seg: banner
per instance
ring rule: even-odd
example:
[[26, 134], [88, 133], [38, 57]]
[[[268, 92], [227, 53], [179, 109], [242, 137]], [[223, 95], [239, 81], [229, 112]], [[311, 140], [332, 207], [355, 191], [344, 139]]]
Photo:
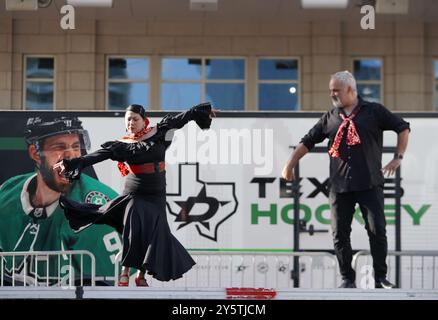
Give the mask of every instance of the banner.
[[[293, 201], [290, 184], [280, 179], [281, 171], [293, 148], [316, 122], [321, 114], [258, 114], [226, 113], [214, 119], [210, 130], [202, 131], [192, 122], [176, 132], [172, 144], [166, 154], [168, 222], [174, 234], [187, 249], [265, 251], [290, 251], [293, 247]], [[434, 115], [428, 116], [412, 114], [402, 114], [411, 125], [409, 144], [401, 168], [403, 195], [401, 201], [402, 250], [438, 250], [438, 168], [438, 149], [431, 133], [438, 131], [438, 118]], [[300, 250], [333, 250], [330, 226], [330, 214], [325, 187], [328, 179], [329, 157], [324, 153], [309, 153], [300, 161], [301, 191], [300, 210], [302, 218], [317, 231], [312, 235], [306, 232], [300, 234]], [[38, 112], [2, 112], [0, 120], [0, 183], [21, 174], [33, 171], [35, 166], [29, 155], [23, 136], [23, 129], [28, 118], [38, 116]], [[95, 151], [106, 141], [117, 139], [125, 133], [123, 114], [82, 112], [77, 114], [90, 138], [91, 146], [89, 152]], [[88, 174], [119, 193], [123, 191], [123, 179], [117, 169], [116, 163], [109, 160], [95, 165]], [[393, 176], [385, 184], [385, 210], [389, 249], [395, 249], [394, 203]], [[359, 209], [352, 225], [352, 249], [369, 249], [368, 239]], [[384, 146], [396, 146], [396, 134], [393, 132], [384, 132]], [[151, 113], [151, 125], [155, 125], [164, 115]], [[383, 155], [383, 166], [392, 159], [393, 153]], [[328, 146], [326, 141], [319, 146]], [[55, 113], [73, 115], [75, 113]]]

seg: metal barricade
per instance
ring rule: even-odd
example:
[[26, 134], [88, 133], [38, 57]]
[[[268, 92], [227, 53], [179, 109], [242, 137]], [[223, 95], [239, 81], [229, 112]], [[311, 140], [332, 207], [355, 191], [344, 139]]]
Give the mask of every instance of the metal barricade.
[[[73, 286], [78, 285], [82, 286], [86, 285], [95, 286], [96, 276], [95, 277], [96, 264], [94, 255], [90, 252], [85, 250], [75, 250], [73, 251], [45, 251], [23, 252], [0, 252], [0, 287], [7, 286]], [[86, 256], [89, 261], [87, 265], [88, 269], [87, 274], [84, 274], [84, 262]]]
[[[399, 287], [403, 289], [434, 289], [438, 288], [438, 251], [428, 251], [409, 250], [405, 251], [388, 251], [387, 261], [388, 269], [387, 278], [394, 283], [396, 278], [395, 267], [397, 260], [400, 260], [400, 283]], [[372, 260], [370, 251], [364, 250], [358, 252], [353, 256], [352, 265], [356, 273], [358, 287], [365, 288], [374, 288], [374, 279], [372, 276]]]
[[[232, 251], [189, 251], [197, 264], [181, 278], [175, 281], [163, 282], [148, 278], [148, 284], [157, 287], [203, 287], [207, 288], [230, 287], [252, 287], [275, 288], [294, 288], [294, 281], [292, 275], [294, 263], [294, 257], [298, 257], [300, 264], [301, 281], [300, 288], [335, 288], [340, 281], [337, 261], [335, 256], [326, 252], [283, 252], [279, 253]], [[115, 275], [118, 276], [120, 254], [115, 258]]]

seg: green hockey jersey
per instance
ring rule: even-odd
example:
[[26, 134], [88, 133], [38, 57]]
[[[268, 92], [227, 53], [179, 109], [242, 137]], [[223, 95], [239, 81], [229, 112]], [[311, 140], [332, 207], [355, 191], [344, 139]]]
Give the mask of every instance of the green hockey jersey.
[[[31, 173], [10, 178], [0, 186], [0, 251], [6, 252], [86, 250], [94, 255], [97, 280], [114, 277], [114, 263], [116, 254], [122, 249], [120, 236], [114, 229], [106, 225], [93, 225], [79, 233], [73, 233], [57, 201], [45, 208], [35, 208], [31, 205], [28, 188], [32, 180], [36, 178], [36, 173]], [[91, 271], [90, 257], [77, 255], [64, 255], [35, 258], [19, 256], [14, 258], [10, 257], [3, 259], [3, 271], [10, 275], [15, 268], [15, 276], [20, 275], [43, 282], [56, 283], [68, 273], [70, 277], [73, 269], [76, 279], [80, 274], [84, 278], [89, 278]], [[70, 193], [68, 197], [77, 201], [102, 205], [117, 196], [115, 191], [98, 181], [82, 173], [81, 178], [72, 185]]]

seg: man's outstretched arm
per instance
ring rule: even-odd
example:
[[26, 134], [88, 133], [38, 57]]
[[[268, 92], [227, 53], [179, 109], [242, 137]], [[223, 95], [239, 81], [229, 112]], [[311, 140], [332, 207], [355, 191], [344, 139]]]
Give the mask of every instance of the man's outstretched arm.
[[282, 171], [282, 176], [285, 180], [292, 181], [295, 179], [294, 173], [294, 169], [298, 162], [303, 156], [309, 152], [309, 149], [302, 143], [300, 143], [292, 153]]

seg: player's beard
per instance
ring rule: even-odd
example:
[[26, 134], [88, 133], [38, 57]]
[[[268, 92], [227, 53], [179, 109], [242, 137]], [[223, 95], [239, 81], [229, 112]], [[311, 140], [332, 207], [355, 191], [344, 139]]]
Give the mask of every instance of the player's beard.
[[332, 97], [332, 104], [333, 106], [338, 108], [342, 108], [344, 107], [340, 100], [339, 101], [339, 97], [335, 96], [336, 97]]
[[56, 180], [56, 173], [51, 166], [48, 165], [46, 160], [45, 157], [41, 156], [41, 165], [39, 169], [43, 180], [49, 188], [57, 192], [63, 193], [67, 193], [69, 190], [71, 186], [71, 184], [64, 184]]

